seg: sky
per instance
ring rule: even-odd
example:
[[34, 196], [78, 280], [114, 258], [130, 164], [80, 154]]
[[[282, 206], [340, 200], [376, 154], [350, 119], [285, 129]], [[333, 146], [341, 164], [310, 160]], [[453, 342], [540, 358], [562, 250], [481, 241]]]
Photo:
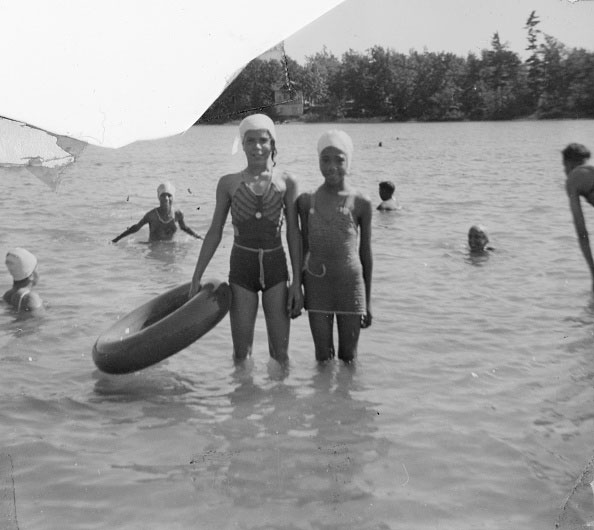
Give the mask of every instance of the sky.
[[538, 28], [571, 48], [583, 48], [594, 52], [594, 0], [399, 0], [344, 0], [341, 4], [284, 40], [286, 54], [302, 64], [307, 56], [322, 50], [323, 46], [339, 58], [350, 48], [360, 53], [376, 45], [406, 54], [412, 49], [421, 52], [426, 48], [430, 52], [451, 52], [464, 57], [470, 52], [479, 55], [482, 49], [490, 49], [493, 33], [498, 32], [502, 43], [507, 43], [510, 50], [519, 54], [522, 58], [526, 57], [527, 33], [524, 26], [533, 9], [541, 21]]

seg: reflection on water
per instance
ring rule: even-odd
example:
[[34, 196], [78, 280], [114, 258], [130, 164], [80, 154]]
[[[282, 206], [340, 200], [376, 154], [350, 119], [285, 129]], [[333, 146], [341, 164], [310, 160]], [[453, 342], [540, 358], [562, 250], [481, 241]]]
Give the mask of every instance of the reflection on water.
[[185, 243], [176, 241], [154, 241], [145, 243], [147, 249], [144, 255], [147, 259], [158, 261], [164, 265], [171, 265], [177, 260], [183, 260], [186, 256], [188, 252], [188, 248]]
[[393, 210], [377, 211], [374, 218], [374, 222], [375, 226], [388, 229], [392, 229], [402, 225], [403, 219], [401, 218], [407, 214], [406, 210], [400, 209], [398, 210]]
[[480, 267], [486, 265], [489, 259], [491, 253], [489, 251], [479, 252], [472, 252], [468, 251], [466, 256], [465, 261], [471, 265]]
[[8, 361], [10, 359], [21, 360], [26, 359], [31, 355], [30, 350], [33, 345], [39, 345], [40, 339], [40, 333], [47, 322], [47, 312], [42, 312], [36, 315], [24, 311], [18, 312], [15, 309], [0, 301], [3, 305], [4, 313], [3, 317], [0, 321], [0, 360]]
[[192, 383], [186, 378], [175, 375], [160, 367], [130, 374], [118, 375], [109, 375], [96, 370], [92, 373], [96, 380], [94, 387], [95, 396], [91, 398], [93, 403], [112, 402], [142, 402], [146, 400], [152, 401], [187, 394], [193, 390]]
[[318, 365], [315, 375], [301, 387], [270, 380], [264, 384], [257, 384], [251, 371], [242, 367], [234, 373], [234, 389], [228, 395], [230, 409], [225, 419], [215, 424], [213, 431], [216, 440], [192, 457], [193, 483], [197, 496], [211, 506], [233, 508], [233, 520], [239, 522], [247, 512], [251, 521], [262, 516], [261, 507], [267, 505], [265, 520], [270, 528], [302, 528], [287, 523], [293, 511], [307, 509], [310, 527], [320, 528], [324, 524], [359, 524], [361, 528], [373, 518], [368, 512], [369, 501], [374, 497], [373, 484], [358, 479], [364, 466], [385, 456], [385, 441], [374, 438], [377, 409], [373, 403], [353, 397], [359, 389], [355, 364], [330, 363]]

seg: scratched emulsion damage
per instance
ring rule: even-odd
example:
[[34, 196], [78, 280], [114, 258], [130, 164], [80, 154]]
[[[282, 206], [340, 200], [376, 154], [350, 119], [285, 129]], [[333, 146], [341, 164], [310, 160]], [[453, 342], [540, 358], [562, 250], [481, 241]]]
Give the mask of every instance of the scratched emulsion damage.
[[584, 530], [594, 528], [594, 457], [588, 463], [572, 489], [566, 501], [563, 506], [555, 524], [555, 528], [562, 530]]
[[75, 162], [86, 146], [86, 143], [69, 137], [55, 134], [18, 121], [0, 117], [0, 167], [10, 170], [26, 168], [30, 172], [53, 189], [56, 190], [63, 176], [64, 170]]
[[16, 499], [13, 475], [13, 464], [11, 456], [5, 453], [0, 453], [0, 527], [4, 530], [18, 530], [18, 526], [16, 510]]
[[[286, 86], [290, 97], [288, 99], [262, 106], [247, 108], [232, 113], [215, 115], [203, 121], [205, 122], [212, 121], [218, 122], [222, 120], [227, 120], [243, 118], [246, 115], [258, 112], [264, 112], [274, 107], [293, 102], [295, 99], [296, 93], [293, 82], [292, 83], [288, 59], [285, 50], [284, 41], [281, 41], [275, 48], [279, 47], [281, 51], [281, 57], [280, 61], [284, 71], [284, 86]], [[228, 87], [241, 71], [240, 69], [233, 77], [227, 85]]]

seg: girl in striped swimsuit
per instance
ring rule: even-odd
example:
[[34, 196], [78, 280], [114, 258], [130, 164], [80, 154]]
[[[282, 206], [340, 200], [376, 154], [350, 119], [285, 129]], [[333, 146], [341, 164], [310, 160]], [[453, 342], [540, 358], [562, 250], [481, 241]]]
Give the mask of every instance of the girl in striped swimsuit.
[[[192, 281], [190, 297], [198, 292], [203, 275], [221, 240], [224, 226], [230, 211], [234, 230], [234, 243], [231, 251], [229, 281], [232, 292], [230, 319], [235, 361], [242, 361], [252, 354], [255, 323], [259, 302], [259, 292], [262, 291], [262, 303], [265, 315], [270, 356], [280, 362], [288, 360], [290, 319], [300, 315], [303, 304], [301, 289], [301, 243], [296, 207], [297, 183], [289, 174], [274, 172], [274, 165], [276, 133], [273, 121], [262, 113], [244, 118], [239, 127], [241, 143], [247, 159], [247, 167], [240, 172], [226, 175], [220, 178], [217, 186], [215, 211], [199, 255]], [[292, 268], [292, 281], [288, 287], [289, 274], [281, 238], [283, 216], [286, 220], [286, 236]]]

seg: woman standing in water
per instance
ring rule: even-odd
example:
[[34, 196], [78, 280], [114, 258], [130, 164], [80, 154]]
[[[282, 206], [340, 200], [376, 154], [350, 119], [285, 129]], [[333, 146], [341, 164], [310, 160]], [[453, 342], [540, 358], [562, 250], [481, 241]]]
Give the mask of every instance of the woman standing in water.
[[182, 230], [198, 239], [203, 239], [189, 227], [185, 223], [183, 214], [181, 210], [173, 209], [173, 204], [175, 189], [171, 182], [166, 182], [159, 185], [157, 192], [160, 206], [147, 212], [139, 222], [129, 227], [122, 233], [112, 240], [112, 243], [116, 243], [121, 239], [139, 231], [145, 224], [149, 224], [149, 241], [167, 241], [173, 239], [178, 225]]
[[[221, 240], [224, 226], [230, 211], [234, 232], [234, 243], [231, 251], [229, 281], [232, 292], [230, 319], [235, 361], [242, 361], [252, 354], [255, 322], [259, 303], [259, 291], [262, 291], [262, 301], [266, 322], [270, 356], [280, 362], [288, 360], [290, 318], [300, 315], [303, 303], [301, 291], [301, 244], [296, 207], [297, 183], [291, 176], [274, 170], [276, 151], [276, 133], [273, 121], [262, 113], [245, 117], [239, 127], [240, 139], [247, 161], [247, 167], [240, 172], [225, 175], [219, 179], [216, 192], [216, 204], [211, 224], [203, 242], [192, 280], [190, 297], [198, 293], [203, 275]], [[287, 289], [289, 277], [281, 236], [282, 218], [286, 218], [286, 236], [292, 268], [292, 281]]]
[[567, 177], [566, 182], [566, 190], [569, 198], [570, 206], [577, 235], [580, 247], [583, 254], [589, 267], [592, 279], [592, 288], [594, 291], [594, 261], [591, 250], [588, 232], [586, 226], [580, 198], [585, 198], [590, 204], [594, 206], [594, 167], [586, 164], [591, 155], [589, 151], [583, 144], [571, 143], [562, 152], [564, 170]]
[[317, 360], [324, 361], [334, 357], [333, 327], [335, 316], [338, 330], [338, 358], [346, 362], [353, 361], [357, 354], [360, 329], [371, 325], [372, 319], [370, 300], [373, 264], [371, 246], [372, 205], [369, 199], [351, 187], [347, 179], [353, 152], [352, 140], [344, 131], [330, 130], [322, 135], [318, 142], [319, 167], [325, 182], [314, 192], [302, 194], [297, 202], [304, 244], [305, 262], [303, 277], [305, 293], [305, 307], [307, 311]]

